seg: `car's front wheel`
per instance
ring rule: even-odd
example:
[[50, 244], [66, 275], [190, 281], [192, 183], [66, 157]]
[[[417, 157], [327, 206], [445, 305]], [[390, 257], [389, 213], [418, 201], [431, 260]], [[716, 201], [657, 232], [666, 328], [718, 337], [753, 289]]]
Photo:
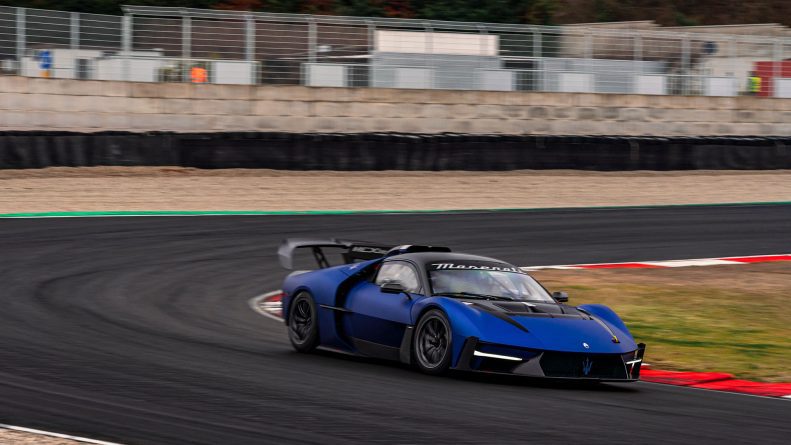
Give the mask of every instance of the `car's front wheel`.
[[305, 292], [301, 292], [295, 296], [290, 306], [289, 315], [289, 338], [295, 350], [299, 352], [309, 352], [315, 349], [318, 345], [319, 340], [317, 314], [315, 304], [311, 296]]
[[449, 321], [443, 311], [433, 309], [423, 315], [417, 325], [413, 341], [413, 361], [420, 371], [430, 374], [441, 374], [447, 371], [451, 362], [451, 347], [452, 333]]

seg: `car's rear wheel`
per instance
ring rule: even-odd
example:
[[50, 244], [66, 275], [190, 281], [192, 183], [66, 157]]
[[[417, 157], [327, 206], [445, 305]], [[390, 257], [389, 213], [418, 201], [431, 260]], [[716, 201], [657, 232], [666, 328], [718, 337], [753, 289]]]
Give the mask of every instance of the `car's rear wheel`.
[[318, 345], [318, 324], [316, 307], [312, 298], [307, 292], [302, 292], [296, 295], [290, 306], [289, 315], [289, 338], [295, 350], [302, 352], [309, 352], [315, 349]]
[[430, 374], [441, 374], [447, 371], [450, 366], [451, 358], [451, 349], [452, 331], [447, 318], [442, 311], [434, 309], [427, 312], [420, 320], [417, 325], [413, 342], [413, 363], [423, 372]]

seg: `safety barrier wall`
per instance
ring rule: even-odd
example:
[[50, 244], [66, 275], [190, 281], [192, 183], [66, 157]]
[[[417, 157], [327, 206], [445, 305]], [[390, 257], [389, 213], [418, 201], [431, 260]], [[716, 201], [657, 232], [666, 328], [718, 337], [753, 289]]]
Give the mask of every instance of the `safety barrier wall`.
[[506, 170], [529, 169], [648, 170], [731, 169], [791, 169], [791, 137], [675, 137], [514, 136], [506, 135], [416, 134], [370, 133], [366, 134], [309, 134], [246, 132], [236, 133], [156, 133], [100, 132], [92, 133], [45, 132], [0, 132], [0, 169], [40, 168], [54, 166], [178, 166], [204, 168], [258, 168], [300, 170]]
[[371, 132], [497, 134], [676, 136], [723, 135], [791, 136], [791, 99], [747, 97], [653, 96], [649, 95], [425, 90], [374, 88], [326, 88], [295, 86], [206, 85], [43, 79], [0, 75], [0, 130], [129, 131], [174, 131], [178, 132], [243, 131], [360, 133]]

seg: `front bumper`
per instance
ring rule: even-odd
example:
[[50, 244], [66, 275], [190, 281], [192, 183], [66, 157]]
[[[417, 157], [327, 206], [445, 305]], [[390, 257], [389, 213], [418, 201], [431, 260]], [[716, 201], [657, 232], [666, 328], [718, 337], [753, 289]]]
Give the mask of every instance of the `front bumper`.
[[465, 343], [455, 369], [466, 371], [507, 374], [531, 377], [584, 380], [632, 382], [639, 380], [640, 370], [645, 349], [645, 344], [639, 344], [636, 350], [623, 354], [576, 353], [529, 349], [481, 342], [475, 337], [469, 337]]

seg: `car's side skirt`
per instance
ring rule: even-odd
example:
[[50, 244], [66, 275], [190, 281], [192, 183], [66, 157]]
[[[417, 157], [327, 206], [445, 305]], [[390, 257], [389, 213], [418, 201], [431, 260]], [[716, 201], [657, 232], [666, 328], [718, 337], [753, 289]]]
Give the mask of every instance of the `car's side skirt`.
[[353, 345], [359, 355], [380, 358], [390, 360], [399, 361], [405, 364], [411, 364], [412, 343], [414, 332], [414, 326], [408, 324], [405, 328], [404, 335], [402, 339], [400, 347], [396, 348], [356, 338], [352, 338]]
[[352, 337], [352, 341], [355, 348], [360, 355], [398, 361], [400, 357], [400, 349], [395, 347], [386, 346], [381, 344], [359, 339]]

